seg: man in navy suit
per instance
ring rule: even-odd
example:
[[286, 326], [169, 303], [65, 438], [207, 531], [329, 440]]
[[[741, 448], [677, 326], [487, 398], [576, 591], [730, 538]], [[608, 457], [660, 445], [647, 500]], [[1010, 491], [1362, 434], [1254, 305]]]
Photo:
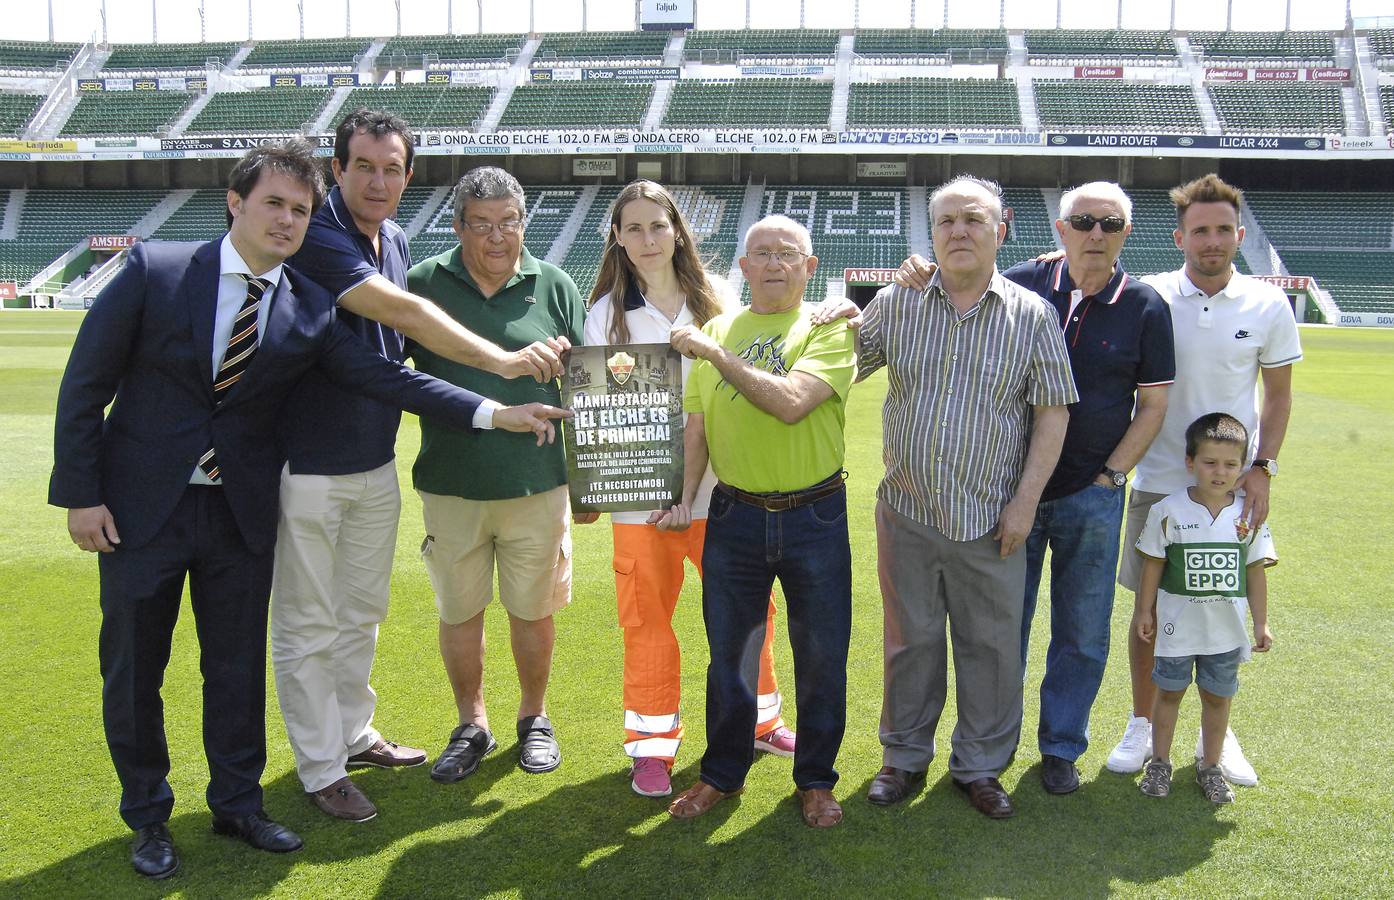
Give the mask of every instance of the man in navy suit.
[[173, 874], [179, 863], [166, 824], [173, 806], [160, 691], [186, 575], [189, 579], [203, 674], [203, 735], [211, 775], [207, 795], [215, 832], [238, 837], [258, 849], [287, 853], [302, 846], [299, 836], [265, 816], [259, 782], [265, 763], [265, 646], [283, 452], [275, 439], [277, 422], [291, 390], [306, 372], [317, 368], [339, 384], [411, 411], [444, 418], [461, 429], [500, 427], [551, 440], [558, 409], [536, 404], [508, 408], [383, 359], [336, 320], [332, 296], [282, 263], [300, 247], [311, 215], [324, 199], [324, 181], [308, 143], [294, 141], [250, 151], [232, 171], [228, 196], [230, 230], [222, 239], [204, 244], [141, 244], [133, 250], [126, 268], [99, 296], [80, 328], [59, 393], [50, 504], [68, 508], [69, 533], [81, 549], [99, 552], [103, 717], [108, 744], [122, 787], [121, 816], [135, 832], [131, 861], [139, 873], [156, 879]]

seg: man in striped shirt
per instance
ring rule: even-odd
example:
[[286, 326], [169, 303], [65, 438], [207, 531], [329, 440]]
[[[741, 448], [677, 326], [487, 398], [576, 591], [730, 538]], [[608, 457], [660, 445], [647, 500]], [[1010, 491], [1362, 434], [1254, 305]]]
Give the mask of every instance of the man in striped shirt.
[[935, 752], [934, 735], [946, 696], [947, 664], [944, 618], [951, 620], [955, 656], [958, 717], [948, 771], [978, 810], [993, 819], [1014, 815], [1012, 804], [997, 778], [1016, 750], [1022, 717], [1020, 634], [1027, 559], [1020, 551], [1033, 526], [1037, 504], [1058, 459], [1068, 420], [1066, 405], [1078, 401], [1059, 324], [1040, 297], [1004, 279], [996, 270], [995, 255], [1005, 235], [1000, 188], [993, 182], [962, 175], [936, 190], [930, 201], [931, 229], [939, 270], [924, 293], [894, 286], [881, 291], [868, 307], [858, 338], [859, 379], [888, 366], [889, 388], [883, 414], [886, 474], [878, 491], [877, 522], [879, 569], [885, 612], [885, 682], [880, 732], [884, 762], [869, 791], [870, 802], [886, 805], [904, 800], [922, 781]]

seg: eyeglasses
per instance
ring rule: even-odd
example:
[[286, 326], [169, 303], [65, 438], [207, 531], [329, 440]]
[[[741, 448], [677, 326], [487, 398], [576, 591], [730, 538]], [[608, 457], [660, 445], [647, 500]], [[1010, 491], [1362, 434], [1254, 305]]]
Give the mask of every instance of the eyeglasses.
[[1109, 216], [1098, 218], [1089, 214], [1076, 214], [1066, 217], [1073, 229], [1083, 232], [1091, 232], [1097, 223], [1104, 233], [1112, 234], [1121, 232], [1126, 224], [1125, 220], [1118, 216]]
[[763, 250], [752, 251], [747, 254], [747, 258], [761, 265], [767, 266], [777, 261], [787, 266], [795, 266], [811, 255], [795, 250], [786, 249], [777, 251]]
[[516, 219], [512, 219], [498, 223], [476, 222], [465, 222], [463, 226], [476, 235], [483, 236], [490, 235], [496, 228], [501, 234], [510, 235], [518, 233], [523, 228], [523, 221]]

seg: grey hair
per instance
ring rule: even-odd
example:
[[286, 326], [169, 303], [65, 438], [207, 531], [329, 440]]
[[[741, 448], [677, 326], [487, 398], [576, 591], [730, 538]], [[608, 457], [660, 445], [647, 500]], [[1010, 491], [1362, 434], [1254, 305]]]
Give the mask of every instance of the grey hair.
[[1084, 199], [1090, 199], [1112, 201], [1119, 205], [1125, 222], [1131, 222], [1132, 201], [1117, 183], [1102, 181], [1097, 181], [1080, 185], [1064, 193], [1060, 202], [1060, 217], [1063, 221], [1072, 214], [1076, 203]]
[[1000, 184], [995, 181], [968, 174], [961, 174], [956, 176], [936, 189], [929, 199], [929, 207], [931, 214], [935, 203], [942, 195], [956, 188], [964, 186], [973, 186], [984, 191], [992, 198], [988, 208], [993, 210], [995, 217], [994, 224], [1000, 224], [1003, 220], [1003, 193]]
[[525, 194], [522, 187], [514, 176], [499, 167], [483, 166], [468, 170], [456, 185], [454, 204], [454, 219], [462, 222], [468, 200], [485, 200], [510, 199], [516, 204], [520, 218], [526, 218]]
[[785, 215], [771, 215], [761, 219], [749, 227], [745, 235], [745, 245], [749, 245], [750, 237], [757, 229], [770, 227], [781, 228], [793, 231], [798, 235], [801, 251], [812, 255], [812, 246], [811, 235], [808, 228], [802, 223]]

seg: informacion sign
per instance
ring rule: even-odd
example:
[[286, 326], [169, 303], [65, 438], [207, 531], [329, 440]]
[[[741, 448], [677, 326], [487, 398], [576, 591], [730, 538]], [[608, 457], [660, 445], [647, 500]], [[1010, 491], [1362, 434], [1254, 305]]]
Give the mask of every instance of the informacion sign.
[[576, 415], [564, 425], [572, 511], [634, 511], [666, 509], [681, 500], [683, 477], [682, 365], [679, 354], [666, 344], [593, 345], [572, 348], [562, 380], [562, 403]]

